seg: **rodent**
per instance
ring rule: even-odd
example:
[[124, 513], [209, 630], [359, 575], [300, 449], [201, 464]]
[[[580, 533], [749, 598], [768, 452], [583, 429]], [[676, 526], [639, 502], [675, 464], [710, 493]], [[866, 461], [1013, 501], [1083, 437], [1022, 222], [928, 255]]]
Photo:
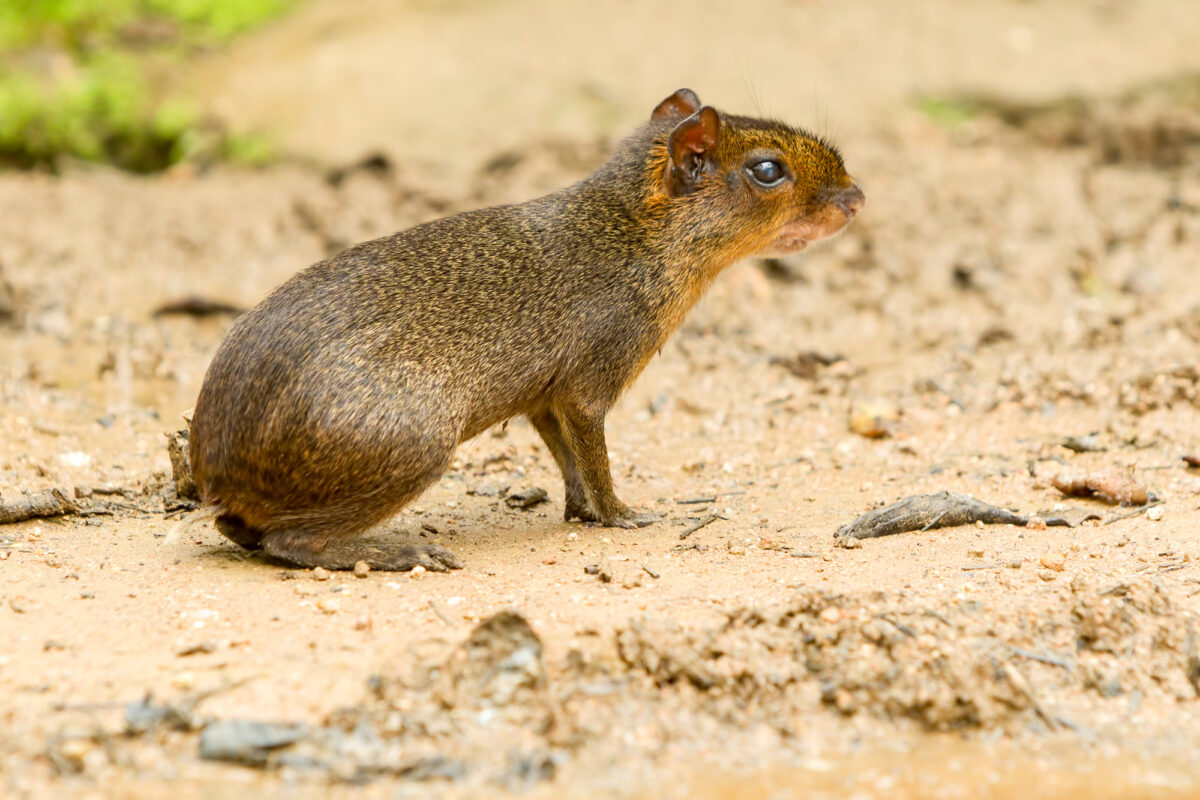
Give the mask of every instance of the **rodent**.
[[683, 88], [661, 101], [645, 124], [616, 147], [611, 159], [590, 177], [537, 200], [460, 213], [352, 247], [295, 275], [235, 323], [207, 370], [191, 424], [191, 464], [196, 484], [220, 531], [240, 545], [300, 566], [347, 570], [363, 559], [375, 570], [461, 567], [455, 555], [435, 545], [417, 546], [363, 538], [360, 534], [396, 513], [442, 476], [459, 444], [512, 417], [525, 415], [539, 432], [562, 472], [566, 489], [564, 517], [619, 527], [645, 526], [657, 518], [627, 507], [614, 492], [605, 441], [605, 415], [723, 269], [748, 255], [789, 253], [839, 231], [860, 211], [865, 197], [832, 144], [783, 123], [727, 114], [701, 104], [693, 91]]

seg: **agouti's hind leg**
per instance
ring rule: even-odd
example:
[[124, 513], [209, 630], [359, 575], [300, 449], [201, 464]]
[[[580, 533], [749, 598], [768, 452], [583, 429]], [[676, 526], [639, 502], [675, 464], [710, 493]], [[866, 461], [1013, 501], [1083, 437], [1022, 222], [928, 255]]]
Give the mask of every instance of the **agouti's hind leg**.
[[567, 444], [559, 422], [552, 412], [545, 411], [529, 417], [531, 422], [539, 433], [550, 451], [561, 471], [565, 486], [565, 501], [564, 520], [569, 521], [577, 519], [585, 522], [596, 521], [598, 517], [590, 505], [585, 488], [574, 457]]
[[290, 531], [275, 531], [262, 536], [262, 550], [270, 556], [297, 566], [312, 568], [319, 566], [331, 570], [351, 570], [358, 561], [365, 561], [373, 570], [388, 571], [406, 571], [420, 565], [430, 571], [442, 572], [462, 568], [463, 563], [451, 552], [435, 544], [405, 545], [398, 542], [353, 537], [332, 539], [311, 533]]
[[218, 531], [227, 538], [244, 548], [251, 551], [256, 551], [262, 549], [262, 532], [246, 525], [240, 516], [229, 514], [224, 514], [217, 517], [214, 524]]

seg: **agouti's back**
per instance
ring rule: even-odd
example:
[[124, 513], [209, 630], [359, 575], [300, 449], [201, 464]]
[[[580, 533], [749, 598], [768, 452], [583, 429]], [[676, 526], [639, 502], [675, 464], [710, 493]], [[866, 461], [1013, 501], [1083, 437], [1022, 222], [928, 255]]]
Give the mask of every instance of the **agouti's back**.
[[608, 164], [587, 180], [535, 201], [468, 212], [355, 246], [296, 275], [237, 322], [209, 367], [192, 422], [192, 464], [201, 495], [218, 513], [218, 527], [235, 542], [301, 565], [347, 568], [362, 558], [378, 569], [458, 566], [445, 550], [366, 542], [356, 535], [391, 515], [442, 475], [459, 443], [512, 416], [529, 415], [558, 462], [567, 485], [566, 516], [625, 526], [651, 521], [620, 503], [613, 493], [603, 438], [603, 415], [675, 329], [721, 268], [756, 251], [795, 250], [844, 226], [863, 200], [832, 147], [784, 125], [717, 114], [683, 89], [660, 104], [651, 121], [621, 145]]

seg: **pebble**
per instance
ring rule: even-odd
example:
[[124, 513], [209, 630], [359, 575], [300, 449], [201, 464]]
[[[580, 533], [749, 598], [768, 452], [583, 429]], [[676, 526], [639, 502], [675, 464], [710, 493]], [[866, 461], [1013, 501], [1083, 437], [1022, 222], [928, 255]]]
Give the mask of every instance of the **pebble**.
[[325, 614], [336, 614], [340, 609], [341, 606], [339, 598], [326, 596], [319, 599], [316, 604], [318, 609]]
[[557, 559], [554, 555], [550, 555], [542, 558], [542, 563], [548, 565], [552, 565], [557, 563]]
[[68, 760], [75, 769], [82, 772], [85, 767], [87, 757], [95, 750], [95, 744], [91, 739], [73, 738], [62, 742], [58, 747], [58, 752]]
[[1155, 506], [1145, 511], [1145, 516], [1148, 520], [1156, 522], [1162, 520], [1164, 513], [1162, 506]]
[[359, 560], [361, 561], [356, 562], [353, 569], [353, 573], [356, 578], [363, 579], [367, 578], [370, 572], [370, 565], [365, 561]]
[[417, 565], [411, 569], [408, 575], [410, 579], [417, 579], [421, 577], [426, 571], [425, 567], [421, 565]]
[[1041, 556], [1039, 560], [1040, 564], [1047, 569], [1056, 572], [1062, 572], [1065, 567], [1066, 555], [1061, 553], [1046, 553]]
[[1046, 530], [1048, 526], [1044, 518], [1034, 516], [1036, 517], [1030, 517], [1025, 526], [1027, 529], [1040, 530]]
[[1055, 580], [1057, 576], [1057, 572], [1047, 569], [1043, 569], [1038, 572], [1038, 576], [1041, 580], [1049, 582]]
[[318, 566], [312, 570], [312, 576], [315, 581], [325, 581], [331, 579], [331, 573], [327, 570]]

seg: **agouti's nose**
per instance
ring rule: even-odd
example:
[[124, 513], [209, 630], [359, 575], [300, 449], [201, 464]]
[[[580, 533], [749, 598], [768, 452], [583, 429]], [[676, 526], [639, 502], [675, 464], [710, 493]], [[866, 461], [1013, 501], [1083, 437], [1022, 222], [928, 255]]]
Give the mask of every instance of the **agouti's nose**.
[[833, 198], [833, 203], [844, 213], [848, 220], [853, 218], [861, 209], [865, 201], [865, 195], [859, 186], [855, 183], [847, 189], [843, 190]]

